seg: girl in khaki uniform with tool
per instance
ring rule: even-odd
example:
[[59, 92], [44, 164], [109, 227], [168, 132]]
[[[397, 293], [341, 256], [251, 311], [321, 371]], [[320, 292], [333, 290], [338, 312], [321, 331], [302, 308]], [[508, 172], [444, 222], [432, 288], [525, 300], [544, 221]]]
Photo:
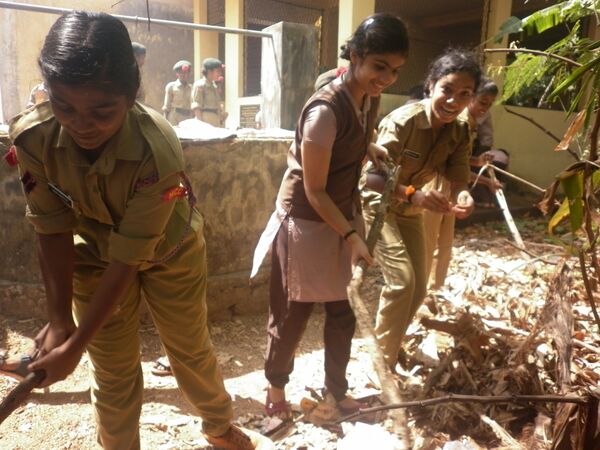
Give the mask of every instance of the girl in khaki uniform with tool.
[[143, 392], [138, 313], [142, 290], [182, 392], [202, 418], [203, 431], [211, 444], [230, 449], [252, 449], [256, 447], [241, 430], [231, 425], [232, 409], [208, 333], [206, 321], [206, 260], [201, 217], [194, 208], [191, 187], [183, 172], [184, 164], [181, 147], [169, 123], [159, 114], [134, 102], [139, 85], [139, 72], [125, 25], [109, 15], [76, 11], [60, 17], [47, 36], [38, 62], [51, 100], [19, 115], [11, 122], [10, 135], [15, 145], [27, 204], [27, 215], [37, 234], [40, 264], [46, 289], [49, 322], [36, 339], [37, 353], [28, 369], [46, 373], [41, 386], [47, 386], [67, 377], [75, 369], [86, 349], [89, 353], [93, 378], [91, 394], [97, 422], [97, 440], [103, 448], [117, 450], [140, 448], [139, 421]]
[[[474, 55], [456, 50], [450, 50], [432, 63], [425, 85], [427, 99], [398, 108], [383, 119], [380, 125], [377, 143], [386, 148], [393, 163], [398, 166], [399, 173], [394, 196], [375, 250], [375, 257], [382, 269], [385, 283], [381, 293], [376, 320], [375, 332], [389, 367], [394, 370], [401, 347], [402, 340], [413, 317], [425, 297], [428, 278], [422, 210], [424, 209], [463, 218], [473, 211], [473, 201], [467, 188], [471, 147], [467, 118], [460, 116], [476, 91], [481, 78], [481, 69]], [[361, 193], [366, 223], [371, 224], [381, 199], [382, 176], [367, 170], [362, 181], [366, 185]], [[451, 184], [449, 198], [437, 190], [424, 191], [420, 189], [438, 174], [446, 178]]]

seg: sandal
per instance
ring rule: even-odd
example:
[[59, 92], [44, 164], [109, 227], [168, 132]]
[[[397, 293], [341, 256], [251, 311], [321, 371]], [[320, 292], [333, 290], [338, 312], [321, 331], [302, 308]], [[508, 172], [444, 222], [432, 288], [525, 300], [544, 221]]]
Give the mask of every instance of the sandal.
[[361, 409], [364, 409], [370, 406], [366, 403], [360, 402], [349, 396], [345, 396], [342, 400], [338, 401], [335, 398], [330, 392], [325, 391], [324, 395], [325, 397], [325, 401], [331, 404], [334, 404], [343, 416], [353, 414], [357, 412]]
[[267, 388], [267, 396], [265, 404], [265, 408], [266, 414], [270, 417], [276, 417], [285, 422], [291, 420], [293, 417], [292, 410], [290, 405], [285, 399], [275, 402], [271, 401], [270, 396], [269, 390]]
[[172, 372], [170, 364], [166, 356], [162, 356], [155, 361], [153, 366], [151, 370], [151, 373], [157, 376], [167, 376], [172, 375]]
[[27, 355], [23, 356], [17, 360], [9, 360], [6, 354], [2, 354], [0, 357], [0, 375], [7, 376], [13, 378], [18, 381], [22, 380], [31, 372], [26, 368], [33, 360], [31, 356]]

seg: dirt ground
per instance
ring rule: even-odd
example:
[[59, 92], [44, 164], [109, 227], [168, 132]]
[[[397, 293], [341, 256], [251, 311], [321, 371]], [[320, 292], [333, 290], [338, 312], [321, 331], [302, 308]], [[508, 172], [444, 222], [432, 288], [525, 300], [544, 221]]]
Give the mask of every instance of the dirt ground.
[[[53, 385], [48, 393], [38, 390], [0, 426], [0, 448], [6, 450], [29, 450], [96, 449], [93, 413], [89, 401], [87, 368], [89, 363], [85, 355], [77, 369], [67, 380]], [[465, 279], [472, 285], [475, 271], [483, 270], [494, 290], [495, 306], [500, 312], [495, 319], [511, 322], [511, 316], [519, 313], [510, 305], [516, 298], [533, 298], [538, 305], [543, 300], [547, 286], [539, 281], [531, 282], [531, 266], [519, 259], [519, 253], [505, 242], [509, 236], [501, 224], [471, 227], [457, 231], [454, 259], [449, 273], [449, 282], [454, 288], [453, 303], [458, 298], [456, 292], [466, 292]], [[226, 386], [233, 399], [237, 423], [257, 431], [266, 425], [264, 414], [265, 384], [262, 368], [266, 341], [265, 336], [266, 314], [238, 316], [229, 321], [211, 322], [210, 330], [226, 382]], [[164, 450], [210, 449], [200, 432], [200, 419], [195, 416], [180, 394], [173, 377], [158, 377], [151, 374], [152, 363], [160, 354], [159, 339], [152, 325], [144, 323], [141, 329], [143, 339], [142, 358], [145, 383], [145, 395], [140, 427], [142, 448]], [[288, 399], [297, 406], [303, 397], [311, 397], [306, 387], [318, 390], [322, 387], [323, 373], [322, 331], [323, 325], [323, 310], [318, 307], [310, 322], [296, 359], [296, 367], [287, 389]], [[432, 413], [428, 421], [411, 415], [409, 424], [416, 439], [415, 448], [431, 449], [452, 448], [470, 449], [503, 447], [492, 433], [491, 439], [480, 433], [470, 436], [450, 435]], [[300, 421], [277, 438], [276, 449], [308, 449], [365, 448], [341, 446], [342, 436], [350, 431], [353, 425], [341, 427], [319, 427]], [[0, 315], [0, 348], [8, 349], [11, 355], [17, 355], [27, 350], [35, 333], [44, 324], [41, 319], [20, 320]], [[373, 393], [376, 379], [363, 339], [356, 335], [348, 372], [351, 394], [362, 397]], [[414, 385], [423, 385], [425, 379], [417, 376], [429, 364], [413, 362], [412, 367], [399, 377], [408, 400]], [[371, 311], [375, 309], [377, 296], [382, 283], [378, 270], [373, 269], [365, 283], [364, 296]], [[427, 333], [413, 326], [409, 356], [422, 352]], [[0, 376], [0, 397], [4, 396], [16, 383], [11, 379]], [[535, 225], [525, 239], [541, 241], [543, 225]], [[442, 345], [448, 338], [437, 337], [440, 359], [454, 344]], [[508, 266], [504, 273], [507, 280], [499, 281], [495, 269]], [[485, 283], [479, 274], [479, 297], [485, 298]], [[463, 447], [444, 447], [445, 443], [460, 441]], [[552, 389], [551, 382], [540, 376], [546, 389]], [[440, 377], [440, 385], [458, 377]], [[547, 276], [539, 271], [534, 276], [541, 279]], [[527, 331], [527, 323], [521, 323], [518, 328]], [[470, 435], [469, 428], [463, 428], [463, 435]], [[496, 351], [491, 343], [486, 353]], [[469, 365], [470, 373], [476, 373], [476, 367]], [[529, 415], [529, 422], [537, 420], [535, 415]], [[529, 310], [530, 315], [535, 318], [535, 311]], [[485, 265], [480, 259], [487, 258]]]

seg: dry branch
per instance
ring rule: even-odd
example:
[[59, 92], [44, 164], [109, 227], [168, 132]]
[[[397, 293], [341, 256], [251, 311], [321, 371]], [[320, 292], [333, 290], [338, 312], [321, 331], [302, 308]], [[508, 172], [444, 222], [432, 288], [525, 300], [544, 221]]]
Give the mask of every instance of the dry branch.
[[570, 369], [572, 350], [571, 338], [573, 331], [573, 318], [570, 294], [572, 290], [573, 279], [572, 279], [570, 267], [566, 263], [561, 265], [557, 274], [549, 287], [549, 294], [553, 299], [552, 304], [555, 306], [550, 324], [551, 331], [557, 352], [557, 378], [558, 384], [562, 393], [567, 392], [571, 384], [570, 377]]
[[[550, 137], [560, 143], [562, 140], [555, 135], [544, 127], [535, 121], [534, 119], [512, 110], [505, 107], [504, 108], [507, 112], [517, 116], [524, 119], [528, 121], [538, 128]], [[580, 158], [572, 149], [568, 148], [566, 150], [579, 162]]]
[[571, 395], [555, 395], [551, 394], [543, 395], [516, 395], [494, 396], [483, 396], [454, 394], [450, 394], [446, 396], [422, 400], [410, 401], [367, 408], [338, 419], [337, 423], [354, 419], [358, 417], [380, 411], [413, 407], [425, 407], [454, 402], [463, 403], [476, 403], [481, 404], [504, 403], [520, 403], [524, 402], [535, 403], [571, 403], [585, 405], [589, 401], [586, 397]]
[[22, 404], [34, 388], [38, 386], [45, 376], [45, 372], [43, 371], [30, 372], [15, 388], [14, 387], [0, 404], [0, 424], [18, 407]]
[[[399, 402], [401, 398], [399, 389], [390, 369], [385, 361], [383, 353], [377, 343], [376, 337], [371, 322], [371, 317], [360, 294], [360, 289], [363, 283], [366, 264], [362, 259], [353, 270], [353, 275], [347, 290], [349, 301], [356, 317], [357, 323], [365, 342], [364, 343], [372, 359], [373, 365], [379, 380], [384, 401], [389, 402]], [[394, 169], [388, 176], [384, 188], [380, 204], [368, 233], [366, 243], [370, 253], [372, 253], [381, 232], [391, 196], [394, 191], [397, 178], [398, 170]], [[410, 439], [411, 434], [407, 426], [407, 421], [405, 415], [397, 411], [390, 415], [394, 423], [395, 431], [405, 448], [411, 448]]]
[[523, 53], [534, 54], [539, 56], [543, 56], [560, 60], [576, 67], [580, 67], [583, 65], [576, 61], [556, 54], [542, 51], [523, 48], [488, 48], [483, 51], [487, 53], [501, 52], [508, 53]]

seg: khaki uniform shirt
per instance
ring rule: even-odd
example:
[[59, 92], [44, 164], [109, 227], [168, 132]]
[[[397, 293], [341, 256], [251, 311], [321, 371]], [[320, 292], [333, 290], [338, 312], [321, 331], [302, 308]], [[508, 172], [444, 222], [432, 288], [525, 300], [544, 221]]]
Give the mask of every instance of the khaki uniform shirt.
[[192, 91], [192, 101], [191, 108], [193, 109], [200, 108], [202, 111], [207, 110], [213, 112], [220, 113], [222, 106], [222, 101], [218, 90], [218, 86], [213, 82], [208, 81], [205, 77], [203, 77], [194, 83]]
[[484, 116], [476, 120], [477, 125], [476, 132], [476, 137], [479, 141], [479, 145], [488, 149], [493, 147], [493, 129], [491, 112], [488, 110]]
[[[180, 184], [180, 172], [184, 169], [183, 153], [179, 142], [171, 127], [161, 115], [137, 103], [127, 114], [123, 126], [106, 144], [104, 149], [95, 162], [90, 163], [81, 149], [55, 119], [48, 102], [17, 115], [10, 124], [9, 135], [16, 146], [20, 172], [27, 203], [26, 215], [38, 234], [60, 233], [73, 230], [76, 244], [85, 243], [95, 257], [104, 262], [115, 260], [128, 264], [142, 264], [141, 268], [149, 267], [149, 261], [168, 255], [180, 242], [185, 234], [190, 210], [188, 200], [181, 197], [170, 199], [164, 197]], [[201, 217], [194, 211], [192, 229], [201, 229]]]
[[[431, 127], [431, 103], [428, 99], [403, 106], [395, 110], [383, 119], [379, 126], [377, 143], [386, 147], [392, 160], [400, 167], [398, 183], [402, 185], [413, 185], [418, 190], [439, 174], [451, 182], [461, 182], [468, 183], [470, 177], [469, 160], [471, 152], [468, 119], [463, 113], [454, 121], [441, 129], [435, 139]], [[381, 195], [365, 188], [362, 195], [364, 201], [371, 203], [378, 203]], [[391, 203], [392, 209], [398, 212], [406, 210], [410, 206], [395, 199]]]
[[215, 82], [209, 81], [204, 77], [194, 83], [192, 91], [192, 102], [191, 106], [192, 110], [199, 109], [202, 113], [202, 120], [220, 128], [223, 114], [223, 104], [220, 96], [219, 89]]
[[191, 118], [191, 97], [192, 87], [189, 83], [183, 84], [178, 78], [177, 80], [170, 82], [166, 85], [164, 102], [162, 110], [167, 114], [168, 121], [174, 125], [178, 124], [180, 121]]

